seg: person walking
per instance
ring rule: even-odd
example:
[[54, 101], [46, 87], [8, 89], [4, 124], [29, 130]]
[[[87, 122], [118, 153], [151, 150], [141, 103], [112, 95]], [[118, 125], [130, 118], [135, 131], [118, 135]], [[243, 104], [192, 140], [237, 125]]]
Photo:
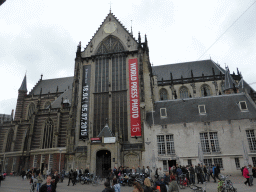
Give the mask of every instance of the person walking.
[[46, 179], [46, 183], [41, 186], [39, 190], [39, 192], [50, 192], [48, 191], [52, 192], [56, 192], [56, 189], [54, 183], [51, 182], [52, 178], [51, 175], [48, 175]]
[[158, 172], [158, 168], [156, 168], [155, 175], [156, 180], [158, 180], [159, 176]]
[[1, 181], [4, 179], [2, 173], [0, 176], [0, 188], [1, 186]]
[[243, 183], [246, 185], [247, 185], [247, 182], [250, 187], [249, 177], [250, 179], [248, 168], [245, 166], [243, 170], [243, 175], [246, 179], [247, 180]]
[[37, 192], [39, 192], [39, 190], [43, 181], [43, 179], [41, 174], [40, 172], [36, 178], [37, 180]]
[[69, 186], [71, 180], [72, 183], [73, 172], [72, 168], [69, 173], [69, 179], [67, 187], [68, 186]]
[[120, 192], [121, 188], [120, 184], [118, 183], [117, 182], [117, 178], [114, 178], [113, 181], [113, 187], [112, 187], [115, 191], [116, 192]]
[[253, 184], [253, 172], [252, 167], [250, 164], [248, 169], [250, 178], [249, 177], [250, 186], [254, 185]]

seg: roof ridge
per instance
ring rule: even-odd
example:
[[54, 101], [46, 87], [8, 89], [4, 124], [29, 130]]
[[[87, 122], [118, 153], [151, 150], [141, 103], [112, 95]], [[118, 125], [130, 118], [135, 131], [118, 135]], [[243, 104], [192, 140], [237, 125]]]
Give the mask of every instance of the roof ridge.
[[133, 35], [129, 32], [127, 28], [124, 27], [124, 26], [115, 15], [111, 12], [109, 12], [103, 21], [94, 34], [90, 40], [85, 47], [86, 50], [87, 48], [91, 42], [94, 37], [95, 37], [99, 30], [101, 28], [103, 24], [106, 20], [109, 15], [112, 15], [115, 19], [120, 25], [122, 28], [123, 26], [123, 30], [124, 28], [128, 34], [132, 37], [135, 42], [137, 42], [137, 41]]
[[164, 66], [171, 65], [176, 65], [188, 63], [200, 62], [207, 61], [212, 61], [209, 59], [205, 60], [196, 61], [184, 62], [177, 63], [165, 64], [161, 65], [151, 66], [154, 67]]

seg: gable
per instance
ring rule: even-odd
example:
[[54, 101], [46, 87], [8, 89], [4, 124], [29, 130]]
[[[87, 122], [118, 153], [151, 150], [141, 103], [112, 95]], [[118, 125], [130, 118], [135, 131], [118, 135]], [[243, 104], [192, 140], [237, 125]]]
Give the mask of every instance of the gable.
[[95, 34], [88, 44], [85, 49], [82, 53], [82, 57], [90, 57], [97, 54], [97, 51], [101, 43], [105, 40], [111, 35], [114, 39], [118, 39], [121, 43], [122, 44], [125, 51], [132, 51], [137, 50], [138, 45], [137, 42], [133, 36], [118, 20], [112, 13], [109, 13]]

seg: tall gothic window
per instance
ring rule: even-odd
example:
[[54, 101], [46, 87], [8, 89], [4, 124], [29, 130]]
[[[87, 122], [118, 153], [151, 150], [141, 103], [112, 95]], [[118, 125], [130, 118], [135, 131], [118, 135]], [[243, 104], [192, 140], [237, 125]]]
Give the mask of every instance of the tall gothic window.
[[30, 103], [28, 111], [28, 116], [26, 117], [30, 118], [33, 114], [35, 110], [35, 104], [34, 103]]
[[160, 90], [160, 100], [167, 100], [168, 98], [167, 90], [163, 88]]
[[189, 92], [187, 87], [183, 86], [180, 88], [180, 97], [181, 99], [188, 98], [189, 98]]
[[43, 138], [42, 149], [51, 148], [53, 147], [53, 127], [54, 129], [52, 118], [51, 120], [50, 118], [45, 121], [44, 133]]
[[[98, 135], [105, 125], [107, 119], [112, 118], [112, 131], [113, 135], [117, 131], [124, 136], [124, 140], [128, 141], [127, 112], [127, 96], [126, 73], [126, 56], [123, 54], [124, 48], [122, 44], [119, 39], [111, 35], [104, 40], [103, 40], [96, 51], [95, 68], [95, 77], [94, 112], [93, 135], [95, 137]], [[109, 107], [112, 109], [110, 114]]]
[[205, 84], [201, 86], [201, 96], [203, 97], [212, 95], [211, 94], [211, 90], [209, 85]]
[[14, 133], [13, 129], [11, 129], [8, 134], [6, 145], [5, 152], [11, 152], [11, 146], [13, 139]]

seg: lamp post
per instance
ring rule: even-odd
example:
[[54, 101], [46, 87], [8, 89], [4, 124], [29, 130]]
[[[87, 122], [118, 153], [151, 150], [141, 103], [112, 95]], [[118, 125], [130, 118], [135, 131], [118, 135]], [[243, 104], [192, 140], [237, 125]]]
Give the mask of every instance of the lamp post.
[[59, 163], [59, 172], [60, 174], [60, 169], [61, 159], [61, 155], [62, 149], [59, 149], [60, 154]]

